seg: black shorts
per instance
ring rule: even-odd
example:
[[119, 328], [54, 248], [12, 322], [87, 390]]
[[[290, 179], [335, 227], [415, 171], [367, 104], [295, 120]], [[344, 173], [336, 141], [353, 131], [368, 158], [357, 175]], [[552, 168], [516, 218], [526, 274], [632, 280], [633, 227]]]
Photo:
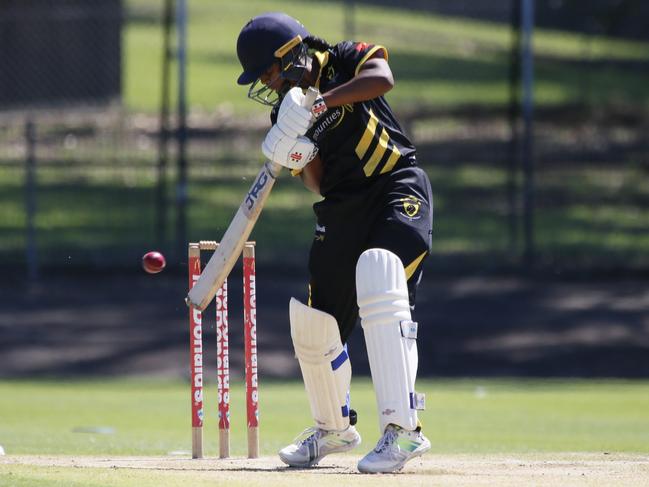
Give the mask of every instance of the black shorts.
[[421, 278], [423, 262], [431, 250], [433, 208], [431, 187], [426, 173], [418, 167], [408, 167], [386, 174], [365, 191], [340, 198], [328, 198], [314, 205], [317, 221], [316, 230], [309, 257], [310, 285], [309, 301], [311, 306], [335, 316], [344, 344], [358, 321], [355, 279], [356, 264], [363, 251], [372, 248], [383, 248], [395, 253], [401, 260], [406, 270], [411, 308], [414, 308], [416, 288]]

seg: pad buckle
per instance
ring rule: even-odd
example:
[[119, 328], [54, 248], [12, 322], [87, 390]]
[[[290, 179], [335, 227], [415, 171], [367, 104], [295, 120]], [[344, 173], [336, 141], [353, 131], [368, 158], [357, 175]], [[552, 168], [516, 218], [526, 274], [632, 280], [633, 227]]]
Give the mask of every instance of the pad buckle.
[[412, 409], [419, 410], [425, 410], [425, 395], [424, 393], [420, 393], [414, 392], [411, 397], [412, 397]]
[[416, 339], [417, 337], [418, 323], [410, 320], [401, 320], [400, 323], [400, 328], [402, 337], [409, 339]]

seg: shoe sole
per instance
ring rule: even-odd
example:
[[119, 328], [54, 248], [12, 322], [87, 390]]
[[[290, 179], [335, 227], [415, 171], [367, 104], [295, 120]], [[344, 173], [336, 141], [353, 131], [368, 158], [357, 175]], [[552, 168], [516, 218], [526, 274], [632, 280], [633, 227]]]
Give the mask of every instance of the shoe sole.
[[344, 447], [317, 457], [315, 459], [308, 462], [300, 463], [292, 463], [280, 453], [277, 454], [283, 462], [287, 465], [292, 468], [310, 468], [316, 466], [325, 456], [338, 453], [343, 453], [351, 450], [361, 444], [361, 440], [360, 437], [358, 442], [349, 444]]

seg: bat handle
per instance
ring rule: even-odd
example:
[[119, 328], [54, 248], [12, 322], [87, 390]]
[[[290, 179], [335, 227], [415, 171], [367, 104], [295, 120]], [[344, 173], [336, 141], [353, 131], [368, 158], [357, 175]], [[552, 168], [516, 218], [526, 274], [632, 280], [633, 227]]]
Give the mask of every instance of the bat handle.
[[303, 103], [303, 107], [306, 108], [311, 108], [312, 106], [319, 94], [318, 90], [310, 86], [307, 90]]
[[276, 179], [279, 175], [283, 167], [283, 166], [277, 163], [270, 160], [267, 160], [265, 163], [266, 168], [270, 176], [274, 179]]

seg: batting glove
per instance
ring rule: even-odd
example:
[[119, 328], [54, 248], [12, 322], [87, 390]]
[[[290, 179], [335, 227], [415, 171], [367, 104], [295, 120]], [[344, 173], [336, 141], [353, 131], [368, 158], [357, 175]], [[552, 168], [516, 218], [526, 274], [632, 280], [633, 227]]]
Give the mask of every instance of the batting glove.
[[262, 153], [269, 159], [285, 167], [296, 170], [300, 170], [314, 158], [318, 152], [318, 148], [311, 140], [306, 137], [302, 136], [293, 137], [288, 135], [276, 124], [268, 132], [262, 146]]
[[301, 88], [295, 87], [287, 92], [283, 99], [278, 112], [277, 120], [277, 124], [285, 134], [293, 137], [297, 137], [306, 133], [313, 123], [327, 108], [321, 96], [318, 96], [312, 106], [308, 107], [304, 106], [306, 96]]
[[284, 133], [292, 137], [297, 137], [305, 134], [313, 122], [313, 118], [310, 109], [302, 106], [304, 103], [305, 95], [300, 87], [294, 87], [287, 92], [283, 99], [278, 112], [277, 119], [277, 124]]

